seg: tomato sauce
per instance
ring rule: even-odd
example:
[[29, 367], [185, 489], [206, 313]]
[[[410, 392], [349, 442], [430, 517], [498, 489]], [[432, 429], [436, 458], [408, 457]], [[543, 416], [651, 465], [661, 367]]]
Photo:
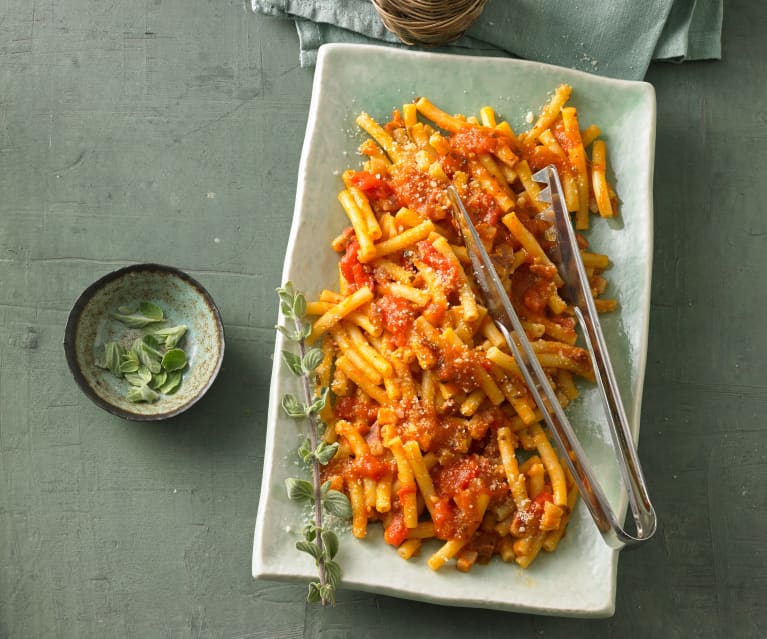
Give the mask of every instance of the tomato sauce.
[[385, 529], [384, 534], [384, 540], [389, 544], [396, 547], [400, 546], [408, 537], [408, 529], [405, 524], [403, 513], [400, 510], [393, 515], [389, 524]]
[[374, 285], [374, 281], [371, 267], [361, 264], [358, 257], [359, 249], [359, 242], [355, 239], [348, 243], [345, 254], [340, 261], [340, 265], [341, 273], [349, 284], [352, 292], [361, 288], [367, 286], [372, 290]]
[[490, 364], [483, 354], [459, 345], [446, 344], [439, 354], [437, 369], [437, 377], [442, 381], [454, 383], [465, 392], [470, 392], [479, 387], [480, 383], [477, 374], [478, 366], [489, 370]]
[[393, 192], [387, 181], [382, 176], [369, 173], [365, 171], [358, 171], [351, 175], [350, 179], [350, 183], [364, 192], [368, 198], [376, 200], [389, 197]]
[[357, 425], [362, 425], [366, 428], [374, 422], [377, 416], [378, 407], [373, 403], [361, 400], [356, 396], [338, 397], [334, 407], [336, 416]]
[[353, 460], [348, 471], [349, 476], [356, 478], [370, 478], [378, 481], [388, 472], [392, 471], [392, 465], [381, 460], [380, 458], [370, 454], [367, 454]]
[[416, 245], [418, 250], [421, 261], [428, 265], [435, 271], [444, 290], [448, 294], [457, 288], [460, 280], [460, 275], [454, 263], [435, 249], [432, 243], [428, 241], [421, 241]]
[[498, 132], [489, 128], [469, 125], [461, 128], [451, 136], [450, 141], [451, 147], [466, 156], [470, 156], [493, 152], [499, 147], [499, 142], [503, 136]]
[[416, 317], [416, 312], [414, 306], [409, 301], [399, 297], [391, 295], [385, 295], [379, 300], [374, 305], [381, 319], [383, 327], [391, 334], [397, 346], [404, 346], [407, 342], [407, 336]]
[[503, 215], [503, 211], [491, 195], [479, 189], [471, 189], [464, 201], [467, 211], [470, 215], [475, 223], [480, 222], [488, 225], [495, 226]]
[[427, 173], [421, 171], [413, 164], [409, 164], [393, 166], [391, 170], [392, 175], [390, 184], [399, 201], [405, 206], [429, 219], [435, 220], [444, 219], [446, 212], [444, 206], [444, 186], [433, 178]]
[[468, 160], [464, 155], [454, 150], [452, 150], [440, 158], [440, 164], [445, 174], [451, 179], [458, 171], [466, 172], [468, 168]]

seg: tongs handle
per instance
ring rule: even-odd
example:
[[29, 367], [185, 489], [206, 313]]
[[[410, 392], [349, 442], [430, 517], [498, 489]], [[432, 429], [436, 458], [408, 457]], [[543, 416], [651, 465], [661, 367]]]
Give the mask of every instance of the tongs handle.
[[[536, 404], [540, 409], [564, 460], [570, 469], [584, 501], [606, 543], [616, 549], [649, 539], [655, 531], [655, 514], [649, 500], [616, 383], [598, 322], [587, 322], [577, 306], [576, 313], [586, 336], [600, 386], [623, 480], [626, 486], [637, 531], [636, 535], [629, 534], [622, 526], [595, 476], [575, 433], [550, 384], [526, 336], [520, 320], [515, 311], [472, 222], [457, 192], [450, 186], [448, 192], [456, 213], [456, 218], [473, 266], [475, 278], [486, 299], [488, 310], [505, 339]], [[578, 246], [570, 228], [571, 246]], [[575, 250], [580, 269], [584, 273], [579, 253]], [[599, 355], [595, 354], [592, 343], [598, 345]], [[588, 298], [595, 313], [594, 305], [589, 292]]]
[[584, 335], [591, 357], [610, 432], [616, 453], [619, 457], [619, 468], [627, 491], [630, 507], [636, 527], [636, 535], [631, 535], [622, 528], [616, 532], [624, 545], [631, 545], [648, 539], [654, 534], [657, 524], [656, 514], [650, 500], [641, 466], [633, 440], [613, 369], [610, 362], [603, 334], [598, 322], [593, 321], [590, 314], [584, 314], [579, 307], [575, 307], [575, 313]]
[[615, 532], [625, 545], [645, 540], [652, 536], [657, 526], [656, 516], [647, 491], [646, 484], [636, 451], [619, 389], [603, 334], [576, 238], [564, 202], [563, 192], [558, 173], [554, 166], [549, 166], [534, 174], [533, 179], [548, 184], [549, 190], [541, 200], [549, 202], [553, 219], [553, 229], [558, 237], [554, 260], [564, 282], [564, 294], [573, 306], [591, 357], [610, 433], [618, 460], [622, 479], [627, 490], [629, 502], [636, 528], [636, 535], [631, 535], [621, 528]]

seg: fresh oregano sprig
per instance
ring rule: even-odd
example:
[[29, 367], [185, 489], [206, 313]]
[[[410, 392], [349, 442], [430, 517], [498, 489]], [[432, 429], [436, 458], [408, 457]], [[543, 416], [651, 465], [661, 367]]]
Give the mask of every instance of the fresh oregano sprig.
[[276, 327], [287, 340], [297, 345], [298, 353], [286, 349], [281, 352], [282, 361], [293, 374], [302, 379], [302, 399], [286, 392], [281, 401], [282, 410], [291, 418], [308, 420], [309, 431], [298, 450], [299, 457], [311, 468], [311, 481], [295, 478], [288, 478], [285, 483], [289, 499], [301, 503], [311, 503], [313, 510], [313, 519], [304, 526], [302, 531], [304, 539], [296, 543], [297, 549], [313, 557], [318, 568], [318, 581], [309, 583], [307, 598], [308, 602], [319, 602], [323, 605], [335, 604], [335, 593], [341, 578], [341, 567], [334, 559], [338, 551], [339, 543], [336, 534], [323, 526], [324, 511], [344, 519], [351, 518], [351, 504], [344, 493], [331, 489], [329, 480], [321, 484], [320, 467], [330, 462], [338, 450], [338, 443], [329, 444], [321, 439], [325, 426], [319, 417], [329, 398], [329, 391], [327, 387], [315, 389], [316, 370], [323, 360], [324, 355], [321, 349], [307, 346], [306, 341], [311, 332], [311, 325], [305, 320], [306, 302], [304, 295], [295, 291], [291, 283], [287, 282], [283, 287], [277, 289], [280, 300], [280, 310], [289, 325]]

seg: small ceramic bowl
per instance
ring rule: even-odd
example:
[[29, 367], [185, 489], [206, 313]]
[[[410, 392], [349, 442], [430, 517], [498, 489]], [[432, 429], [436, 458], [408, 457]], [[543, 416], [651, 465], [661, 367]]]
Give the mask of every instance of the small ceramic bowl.
[[[139, 264], [111, 272], [88, 287], [76, 301], [67, 321], [64, 344], [67, 361], [76, 381], [85, 394], [96, 404], [112, 414], [135, 421], [159, 421], [182, 413], [202, 397], [216, 378], [223, 359], [225, 344], [223, 325], [219, 311], [208, 292], [194, 279], [176, 268], [155, 264]], [[162, 308], [167, 321], [160, 326], [186, 325], [187, 331], [179, 346], [185, 351], [188, 363], [180, 385], [173, 394], [163, 394], [154, 402], [132, 402], [127, 400], [128, 382], [96, 364], [96, 358], [106, 342], [113, 340], [128, 342], [146, 332], [139, 328], [129, 328], [111, 315], [123, 306], [134, 307], [142, 302], [150, 302]]]

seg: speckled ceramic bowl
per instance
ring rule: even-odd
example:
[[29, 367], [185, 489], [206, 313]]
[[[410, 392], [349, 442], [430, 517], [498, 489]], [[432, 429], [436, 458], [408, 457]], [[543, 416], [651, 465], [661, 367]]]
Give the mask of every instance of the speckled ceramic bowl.
[[[195, 280], [178, 269], [156, 264], [139, 264], [111, 272], [88, 287], [77, 300], [70, 314], [66, 328], [64, 344], [68, 364], [77, 382], [85, 394], [101, 408], [120, 417], [137, 421], [157, 421], [178, 415], [198, 401], [212, 384], [221, 366], [225, 345], [223, 326], [220, 313], [208, 292]], [[151, 302], [163, 309], [167, 326], [186, 325], [187, 331], [181, 344], [189, 362], [180, 385], [172, 394], [161, 394], [159, 399], [151, 403], [127, 401], [128, 382], [95, 364], [97, 353], [104, 343], [111, 340], [130, 340], [140, 335], [142, 329], [130, 329], [110, 315], [120, 307], [135, 305], [141, 302]]]

